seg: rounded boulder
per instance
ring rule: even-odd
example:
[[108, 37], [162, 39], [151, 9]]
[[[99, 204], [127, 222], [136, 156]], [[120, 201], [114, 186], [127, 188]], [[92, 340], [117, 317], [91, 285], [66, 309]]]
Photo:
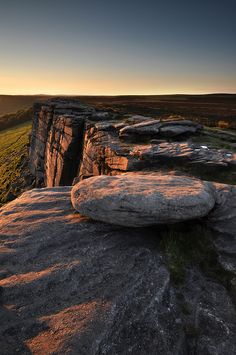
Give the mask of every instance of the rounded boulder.
[[89, 178], [78, 183], [72, 188], [71, 197], [72, 205], [79, 213], [95, 220], [123, 226], [138, 227], [181, 222], [206, 216], [211, 211], [215, 204], [215, 189], [211, 183], [188, 177], [171, 175], [126, 173], [121, 175], [113, 176], [102, 175]]

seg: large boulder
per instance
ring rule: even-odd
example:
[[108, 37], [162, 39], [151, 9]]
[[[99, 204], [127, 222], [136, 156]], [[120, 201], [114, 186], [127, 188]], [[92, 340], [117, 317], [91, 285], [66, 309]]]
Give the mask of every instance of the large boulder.
[[138, 227], [152, 225], [174, 223], [199, 218], [207, 215], [214, 206], [215, 202], [215, 198], [214, 189], [211, 183], [188, 177], [157, 174], [147, 174], [129, 173], [117, 176], [100, 176], [94, 177], [81, 181], [73, 187], [71, 196], [73, 205], [76, 210], [82, 214], [97, 220], [117, 225]]

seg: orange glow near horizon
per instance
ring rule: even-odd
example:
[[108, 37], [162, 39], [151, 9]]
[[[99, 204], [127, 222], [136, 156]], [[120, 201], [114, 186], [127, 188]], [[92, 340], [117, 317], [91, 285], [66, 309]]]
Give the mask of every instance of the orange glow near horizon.
[[[236, 93], [234, 80], [214, 80], [209, 80], [209, 84], [203, 84], [202, 77], [194, 78], [179, 78], [176, 74], [176, 77], [167, 77], [161, 75], [136, 77], [125, 73], [119, 76], [114, 74], [110, 75], [95, 73], [91, 73], [90, 76], [81, 74], [74, 75], [71, 73], [67, 74], [55, 73], [17, 73], [5, 74], [0, 72], [0, 94], [5, 95], [34, 95], [38, 94], [59, 95], [140, 95], [183, 94], [199, 94], [221, 92]], [[188, 81], [192, 81], [193, 84], [190, 86]]]

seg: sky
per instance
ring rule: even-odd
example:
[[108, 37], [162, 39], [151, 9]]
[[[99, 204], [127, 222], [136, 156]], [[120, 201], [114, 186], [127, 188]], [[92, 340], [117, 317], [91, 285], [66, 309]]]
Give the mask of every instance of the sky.
[[48, 94], [91, 95], [150, 94], [201, 93], [221, 92], [236, 93], [236, 0], [61, 0], [0, 0], [0, 94]]

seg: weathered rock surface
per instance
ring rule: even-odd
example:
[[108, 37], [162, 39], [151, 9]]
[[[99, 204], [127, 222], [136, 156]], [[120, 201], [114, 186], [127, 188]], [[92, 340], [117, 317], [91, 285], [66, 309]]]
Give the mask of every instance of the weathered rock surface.
[[217, 192], [216, 195], [216, 203], [215, 207], [211, 212], [208, 217], [208, 225], [216, 231], [216, 238], [214, 239], [214, 243], [219, 254], [219, 261], [224, 269], [232, 273], [236, 276], [236, 187], [228, 185], [220, 184], [214, 184]]
[[170, 121], [163, 122], [156, 120], [149, 120], [151, 121], [146, 121], [125, 127], [120, 130], [119, 134], [121, 138], [127, 138], [133, 141], [139, 141], [139, 139], [152, 138], [162, 138], [175, 137], [185, 135], [194, 134], [202, 129], [201, 125], [188, 120]]
[[[227, 179], [227, 174], [236, 173], [236, 154], [227, 150], [208, 149], [200, 144], [193, 144], [187, 141], [181, 143], [172, 141], [176, 138], [182, 137], [188, 134], [193, 135], [198, 133], [202, 126], [187, 120], [161, 121], [138, 115], [127, 116], [101, 111], [97, 111], [93, 108], [82, 104], [77, 100], [53, 99], [42, 105], [36, 104], [30, 150], [30, 170], [35, 179], [35, 186], [56, 186], [72, 184], [74, 178], [78, 181], [88, 177], [104, 174], [109, 175], [116, 175], [126, 171], [155, 170], [160, 170], [161, 167], [180, 170], [204, 179], [208, 179], [207, 173], [211, 175], [214, 168], [214, 178], [220, 182], [232, 183], [232, 179]], [[163, 141], [163, 137], [168, 137], [168, 141]], [[131, 141], [134, 136], [135, 144]], [[129, 140], [124, 140], [125, 135]]]
[[235, 309], [226, 288], [190, 265], [186, 282], [179, 289], [173, 286], [159, 240], [161, 229], [128, 229], [90, 221], [75, 213], [70, 203], [70, 187], [61, 188], [37, 189], [27, 192], [0, 210], [0, 262], [2, 269], [0, 276], [0, 284], [2, 292], [0, 308], [0, 344], [1, 354], [75, 354], [93, 355], [98, 354], [127, 354], [140, 355], [147, 354], [180, 355], [197, 354], [227, 355], [236, 353], [236, 316]]
[[178, 167], [187, 168], [189, 172], [194, 171], [200, 175], [206, 173], [214, 174], [213, 179], [217, 179], [217, 173], [225, 172], [232, 173], [236, 173], [236, 153], [225, 150], [210, 149], [199, 144], [171, 142], [164, 142], [159, 144], [143, 145], [139, 145], [133, 148], [130, 154], [142, 163], [146, 167], [152, 167], [169, 166], [173, 165], [178, 168]]
[[183, 143], [177, 142], [157, 142], [152, 140], [152, 144], [139, 145], [123, 142], [119, 139], [116, 127], [116, 123], [108, 123], [90, 124], [86, 124], [82, 158], [78, 174], [78, 180], [93, 176], [104, 174], [109, 175], [114, 175], [129, 171], [139, 171], [144, 169], [153, 170], [158, 170], [162, 167], [173, 168], [173, 166], [178, 169], [191, 172], [198, 177], [206, 178], [206, 174], [211, 174], [214, 170], [214, 177], [220, 179], [220, 174], [236, 172], [236, 154], [226, 150], [209, 149], [200, 145], [187, 142]]
[[215, 205], [215, 192], [211, 183], [205, 182], [195, 179], [182, 176], [176, 176], [156, 174], [146, 174], [129, 173], [116, 176], [106, 176], [104, 175], [90, 178], [82, 181], [75, 185], [72, 190], [72, 203], [75, 209], [83, 215], [90, 217], [96, 220], [119, 225], [139, 227], [158, 224], [166, 224], [180, 222], [198, 218], [206, 216]]
[[49, 101], [44, 104], [35, 104], [34, 111], [34, 116], [31, 139], [30, 154], [30, 168], [31, 172], [35, 177], [35, 186], [54, 186], [71, 184], [78, 168], [81, 157], [81, 153], [83, 141], [83, 132], [84, 120], [95, 113], [94, 109], [88, 106], [82, 104], [76, 100], [58, 100], [54, 99]]

